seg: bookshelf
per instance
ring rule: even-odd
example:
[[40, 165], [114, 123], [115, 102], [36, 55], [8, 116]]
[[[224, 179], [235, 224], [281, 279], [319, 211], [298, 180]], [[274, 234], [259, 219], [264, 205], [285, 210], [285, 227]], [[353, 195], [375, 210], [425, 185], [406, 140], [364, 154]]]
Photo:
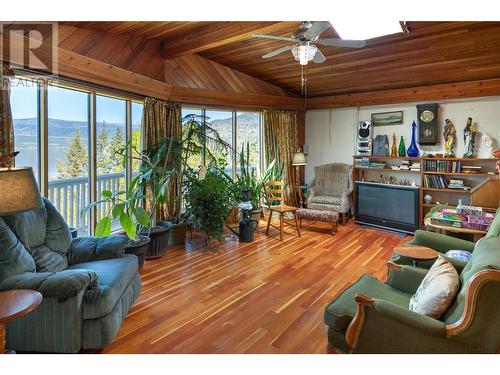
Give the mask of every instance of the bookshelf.
[[[499, 206], [500, 192], [500, 180], [495, 172], [496, 159], [490, 158], [463, 158], [393, 157], [369, 156], [353, 156], [353, 181], [361, 181], [361, 176], [365, 175], [365, 181], [379, 181], [381, 175], [385, 177], [391, 176], [397, 179], [414, 181], [419, 188], [419, 219], [420, 227], [423, 227], [423, 219], [428, 212], [438, 202], [442, 204], [457, 205], [460, 199], [463, 204], [477, 205], [494, 209]], [[413, 163], [420, 163], [420, 170], [395, 170], [390, 167], [400, 165], [404, 160]], [[433, 176], [444, 181], [444, 189], [437, 186], [424, 186], [425, 175]], [[447, 188], [451, 179], [463, 180], [464, 185], [470, 186], [470, 190]], [[384, 168], [372, 168], [359, 165], [354, 161], [364, 157], [369, 163], [384, 164]], [[425, 203], [424, 198], [427, 194], [433, 198], [430, 204]], [[464, 171], [464, 166], [469, 167], [470, 172]]]

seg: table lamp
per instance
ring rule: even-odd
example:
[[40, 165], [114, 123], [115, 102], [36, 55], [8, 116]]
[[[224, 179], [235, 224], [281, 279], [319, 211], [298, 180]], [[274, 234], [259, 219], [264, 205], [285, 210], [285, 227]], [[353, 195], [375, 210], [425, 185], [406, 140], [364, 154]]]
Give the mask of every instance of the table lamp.
[[17, 168], [14, 167], [10, 168], [0, 168], [0, 216], [18, 213], [37, 208], [43, 207], [43, 202], [31, 167], [21, 167]]
[[301, 151], [299, 150], [298, 152], [294, 153], [292, 161], [292, 166], [296, 166], [296, 179], [297, 189], [299, 190], [299, 194], [300, 206], [301, 208], [303, 206], [303, 202], [302, 198], [300, 182], [300, 172], [299, 170], [300, 166], [305, 166], [307, 163], [305, 154]]

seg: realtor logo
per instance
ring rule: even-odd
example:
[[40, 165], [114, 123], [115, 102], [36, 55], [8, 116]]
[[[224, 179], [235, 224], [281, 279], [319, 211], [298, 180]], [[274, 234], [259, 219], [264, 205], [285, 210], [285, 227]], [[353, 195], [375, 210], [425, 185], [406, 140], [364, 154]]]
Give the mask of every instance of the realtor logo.
[[53, 75], [57, 75], [57, 34], [57, 23], [51, 22], [0, 22], [0, 59], [9, 64], [11, 68], [20, 68], [30, 70], [42, 71]]

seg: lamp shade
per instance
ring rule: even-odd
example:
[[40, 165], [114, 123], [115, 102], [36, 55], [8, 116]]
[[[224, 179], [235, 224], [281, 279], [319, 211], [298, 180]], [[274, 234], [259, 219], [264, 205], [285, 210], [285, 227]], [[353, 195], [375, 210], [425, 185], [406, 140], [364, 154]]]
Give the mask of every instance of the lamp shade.
[[298, 152], [293, 155], [292, 165], [295, 166], [307, 165], [305, 154], [302, 152]]
[[37, 184], [31, 167], [23, 167], [21, 168], [0, 168], [0, 216], [5, 215], [22, 212], [43, 206], [43, 202], [39, 192]]

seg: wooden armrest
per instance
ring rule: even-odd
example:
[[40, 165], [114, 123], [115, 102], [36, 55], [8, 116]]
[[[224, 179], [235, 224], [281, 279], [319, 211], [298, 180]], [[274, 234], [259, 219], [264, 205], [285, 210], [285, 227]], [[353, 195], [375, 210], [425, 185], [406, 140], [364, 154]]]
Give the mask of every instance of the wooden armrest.
[[346, 334], [346, 340], [348, 345], [351, 349], [355, 347], [357, 343], [364, 321], [365, 317], [365, 306], [373, 307], [375, 303], [375, 299], [362, 294], [356, 294], [355, 299], [357, 303], [357, 311], [355, 316], [349, 325]]
[[391, 261], [388, 261], [386, 265], [387, 265], [387, 270], [388, 268], [387, 275], [389, 276], [391, 272], [391, 271], [398, 270], [404, 267], [402, 266], [404, 265], [397, 264]]

